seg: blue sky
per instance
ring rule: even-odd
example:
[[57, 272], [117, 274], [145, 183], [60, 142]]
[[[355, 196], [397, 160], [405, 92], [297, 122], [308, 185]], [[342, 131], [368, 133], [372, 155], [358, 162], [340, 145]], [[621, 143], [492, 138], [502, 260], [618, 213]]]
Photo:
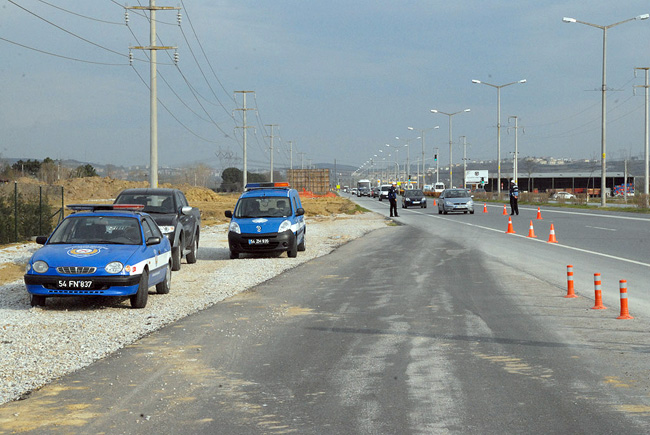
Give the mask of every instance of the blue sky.
[[[159, 165], [206, 163], [218, 168], [241, 164], [242, 144], [241, 95], [233, 91], [252, 90], [247, 99], [249, 126], [249, 168], [268, 168], [270, 130], [263, 125], [274, 124], [275, 166], [289, 166], [289, 140], [293, 143], [294, 168], [307, 161], [361, 165], [388, 144], [403, 146], [409, 138], [412, 162], [422, 152], [419, 134], [406, 128], [433, 129], [425, 135], [427, 165], [437, 146], [440, 162], [448, 162], [448, 116], [430, 113], [431, 108], [446, 112], [472, 109], [453, 118], [454, 163], [461, 163], [460, 136], [466, 136], [469, 160], [496, 159], [496, 89], [471, 83], [472, 78], [498, 85], [525, 79], [527, 83], [501, 89], [502, 159], [512, 158], [514, 132], [508, 116], [519, 117], [519, 156], [600, 157], [602, 31], [585, 25], [562, 23], [564, 15], [604, 26], [650, 12], [650, 3], [639, 1], [613, 2], [605, 0], [541, 1], [432, 1], [336, 0], [327, 2], [275, 0], [184, 0], [179, 4], [157, 0], [157, 6], [181, 6], [181, 26], [176, 25], [176, 11], [158, 11], [159, 44], [178, 47], [180, 63], [174, 67], [168, 52], [159, 51], [158, 84], [159, 110]], [[0, 0], [0, 81], [0, 157], [74, 159], [105, 164], [128, 165], [149, 163], [149, 69], [144, 52], [135, 50], [133, 67], [128, 62], [129, 45], [148, 45], [149, 23], [138, 11], [129, 12], [129, 27], [124, 25], [124, 3], [107, 0], [81, 2], [70, 0]], [[650, 67], [650, 20], [627, 22], [608, 31], [608, 99], [607, 158], [643, 157], [644, 107], [643, 88], [633, 88], [644, 83], [643, 73], [634, 78], [634, 67]]]

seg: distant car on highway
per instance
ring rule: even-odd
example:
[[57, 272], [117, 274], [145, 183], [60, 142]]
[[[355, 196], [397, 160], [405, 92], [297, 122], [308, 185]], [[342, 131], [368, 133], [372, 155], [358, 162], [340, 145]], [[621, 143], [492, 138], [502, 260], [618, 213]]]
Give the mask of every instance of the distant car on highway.
[[418, 206], [421, 208], [427, 208], [426, 198], [422, 190], [416, 189], [411, 190], [405, 190], [402, 196], [402, 208], [407, 208], [410, 206]]
[[366, 196], [370, 196], [370, 189], [367, 187], [359, 187], [357, 193], [357, 197]]
[[375, 186], [371, 188], [370, 196], [373, 198], [375, 198], [379, 196], [380, 188]]
[[560, 191], [553, 194], [551, 198], [554, 200], [560, 200], [575, 199], [576, 197], [575, 195], [569, 192], [564, 191]]
[[442, 190], [437, 202], [438, 206], [438, 214], [447, 214], [450, 212], [460, 212], [474, 214], [474, 208], [473, 197], [466, 189], [454, 188]]
[[390, 184], [384, 184], [380, 186], [379, 197], [379, 201], [381, 201], [384, 199], [388, 199], [388, 192], [392, 185]]

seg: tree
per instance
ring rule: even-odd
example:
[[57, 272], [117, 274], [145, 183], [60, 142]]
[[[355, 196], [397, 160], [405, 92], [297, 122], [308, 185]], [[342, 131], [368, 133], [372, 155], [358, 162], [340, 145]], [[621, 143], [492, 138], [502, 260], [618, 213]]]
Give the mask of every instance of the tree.
[[82, 165], [77, 167], [74, 174], [74, 177], [77, 178], [93, 177], [98, 176], [98, 175], [94, 167], [90, 164], [85, 164], [87, 165]]
[[39, 173], [39, 179], [47, 184], [52, 184], [57, 178], [58, 171], [58, 167], [57, 163], [53, 160], [48, 157], [43, 160]]
[[41, 167], [41, 161], [28, 159], [27, 161], [20, 160], [12, 165], [12, 169], [16, 170], [16, 171], [24, 176], [26, 175], [30, 176], [35, 177], [37, 176]]
[[225, 191], [237, 191], [242, 189], [243, 177], [243, 172], [237, 168], [231, 167], [225, 169], [222, 173], [222, 180], [221, 189]]

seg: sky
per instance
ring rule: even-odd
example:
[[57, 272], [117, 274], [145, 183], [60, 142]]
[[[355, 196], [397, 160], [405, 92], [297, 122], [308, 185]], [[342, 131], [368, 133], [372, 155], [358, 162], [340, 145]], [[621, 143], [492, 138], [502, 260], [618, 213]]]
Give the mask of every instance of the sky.
[[[475, 79], [498, 86], [526, 79], [526, 83], [501, 87], [501, 155], [503, 168], [514, 153], [516, 115], [519, 156], [599, 159], [601, 154], [601, 94], [604, 31], [581, 23], [563, 23], [563, 16], [605, 26], [650, 12], [650, 4], [639, 0], [485, 1], [392, 0], [182, 0], [169, 3], [157, 0], [156, 6], [180, 7], [181, 21], [178, 25], [176, 10], [157, 11], [157, 45], [178, 47], [158, 52], [158, 157], [160, 166], [189, 166], [201, 163], [220, 169], [243, 164], [243, 91], [255, 91], [246, 95], [247, 145], [249, 170], [269, 168], [272, 135], [275, 168], [323, 163], [357, 166], [390, 164], [381, 159], [415, 162], [421, 158], [423, 130], [426, 166], [430, 166], [437, 151], [440, 162], [449, 163], [449, 117], [430, 110], [452, 113], [470, 109], [452, 117], [453, 163], [460, 163], [465, 149], [468, 162], [497, 158], [497, 89], [471, 82]], [[149, 51], [133, 49], [133, 64], [129, 63], [129, 47], [149, 45], [149, 18], [140, 10], [128, 10], [128, 27], [125, 23], [125, 3], [112, 0], [0, 0], [0, 158], [71, 159], [100, 164], [148, 166], [150, 145]], [[650, 67], [650, 20], [634, 20], [607, 30], [607, 159], [643, 158], [645, 124], [644, 71], [634, 69]], [[135, 0], [127, 6], [149, 5], [145, 0]]]

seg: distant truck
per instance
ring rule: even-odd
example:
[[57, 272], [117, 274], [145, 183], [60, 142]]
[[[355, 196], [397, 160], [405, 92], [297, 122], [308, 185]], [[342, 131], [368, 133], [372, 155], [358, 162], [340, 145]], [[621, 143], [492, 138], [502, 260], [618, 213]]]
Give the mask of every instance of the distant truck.
[[367, 179], [361, 179], [363, 180], [358, 180], [357, 185], [357, 195], [358, 197], [363, 196], [370, 196], [371, 181]]
[[440, 193], [445, 190], [445, 184], [440, 182], [436, 183], [434, 185], [433, 191], [436, 193]]
[[185, 257], [188, 264], [196, 263], [200, 232], [200, 212], [198, 208], [191, 207], [182, 191], [177, 189], [161, 188], [136, 188], [123, 190], [115, 199], [114, 204], [140, 204], [144, 205], [143, 211], [152, 217], [162, 232], [169, 240], [172, 247], [172, 270], [177, 271], [181, 269], [181, 257]]

